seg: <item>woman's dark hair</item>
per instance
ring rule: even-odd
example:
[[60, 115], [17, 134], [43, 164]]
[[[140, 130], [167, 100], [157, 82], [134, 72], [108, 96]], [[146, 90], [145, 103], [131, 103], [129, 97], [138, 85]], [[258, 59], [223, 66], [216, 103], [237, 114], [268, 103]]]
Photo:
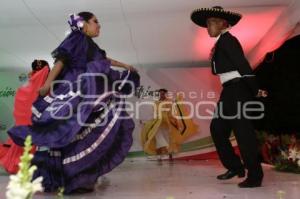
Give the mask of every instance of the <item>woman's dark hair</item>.
[[[88, 41], [89, 42], [89, 46], [87, 54], [87, 58], [89, 62], [90, 61], [93, 60], [94, 54], [95, 53], [94, 49], [95, 47], [100, 51], [104, 58], [106, 58], [106, 52], [98, 47], [90, 38]], [[91, 18], [95, 16], [93, 13], [89, 12], [81, 12], [77, 14], [81, 17], [82, 17], [85, 22], [88, 22]]]
[[168, 89], [162, 88], [157, 91], [162, 92], [168, 93], [167, 92], [169, 91], [167, 90]]
[[81, 12], [77, 14], [81, 17], [82, 17], [85, 22], [87, 22], [95, 15], [93, 13], [89, 12]]
[[37, 71], [41, 69], [45, 66], [49, 66], [48, 62], [44, 60], [34, 60], [31, 65], [33, 71]]

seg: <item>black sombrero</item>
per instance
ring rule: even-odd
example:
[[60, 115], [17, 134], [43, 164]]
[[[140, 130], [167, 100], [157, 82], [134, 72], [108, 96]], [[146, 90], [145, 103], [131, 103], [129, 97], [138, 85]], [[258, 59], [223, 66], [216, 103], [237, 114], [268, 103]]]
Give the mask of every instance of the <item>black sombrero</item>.
[[211, 8], [202, 8], [194, 10], [191, 15], [191, 20], [198, 25], [202, 27], [207, 27], [207, 19], [212, 17], [221, 18], [226, 20], [232, 26], [236, 25], [242, 17], [242, 15], [241, 14], [225, 10], [221, 7], [219, 6], [215, 6]]

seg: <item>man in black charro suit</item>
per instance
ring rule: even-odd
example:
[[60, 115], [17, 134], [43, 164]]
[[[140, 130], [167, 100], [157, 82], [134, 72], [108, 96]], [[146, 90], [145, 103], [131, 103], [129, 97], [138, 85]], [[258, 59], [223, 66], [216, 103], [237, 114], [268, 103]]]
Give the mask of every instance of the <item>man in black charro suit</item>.
[[[212, 119], [210, 128], [212, 138], [215, 144], [218, 154], [223, 165], [228, 171], [216, 177], [220, 180], [226, 180], [236, 176], [241, 177], [245, 176], [245, 168], [248, 170], [247, 177], [244, 181], [238, 184], [239, 188], [256, 187], [260, 187], [263, 179], [263, 171], [258, 158], [258, 148], [253, 125], [247, 116], [247, 111], [244, 115], [244, 109], [243, 105], [248, 102], [253, 101], [255, 97], [267, 97], [267, 92], [259, 89], [258, 85], [247, 60], [244, 55], [243, 50], [238, 40], [228, 32], [229, 28], [235, 25], [241, 19], [241, 15], [237, 13], [226, 11], [221, 6], [216, 6], [212, 8], [204, 8], [195, 10], [191, 15], [191, 20], [198, 25], [206, 28], [210, 37], [215, 37], [217, 40], [211, 54], [212, 73], [219, 76], [221, 82], [223, 87], [215, 112], [214, 118]], [[233, 131], [238, 144], [244, 164], [243, 166], [240, 157], [236, 155], [229, 139], [232, 130]]]

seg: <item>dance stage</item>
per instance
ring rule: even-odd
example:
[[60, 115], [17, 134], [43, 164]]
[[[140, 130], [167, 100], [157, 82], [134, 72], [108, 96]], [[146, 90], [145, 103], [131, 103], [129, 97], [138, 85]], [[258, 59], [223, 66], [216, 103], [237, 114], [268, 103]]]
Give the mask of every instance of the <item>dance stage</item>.
[[[108, 174], [98, 179], [95, 192], [84, 194], [68, 195], [63, 197], [66, 199], [134, 199], [281, 199], [299, 199], [300, 193], [300, 175], [289, 173], [284, 173], [276, 171], [269, 165], [263, 165], [264, 172], [265, 176], [262, 187], [256, 188], [238, 188], [237, 183], [243, 179], [234, 178], [227, 181], [218, 181], [215, 176], [225, 171], [218, 160], [174, 160], [173, 162], [165, 161], [158, 162], [158, 161], [145, 158], [129, 158], [118, 167]], [[7, 174], [2, 169], [0, 179], [0, 198], [4, 199], [6, 188], [9, 178]], [[36, 199], [53, 199], [58, 198], [56, 194], [42, 193], [38, 193], [33, 197]]]

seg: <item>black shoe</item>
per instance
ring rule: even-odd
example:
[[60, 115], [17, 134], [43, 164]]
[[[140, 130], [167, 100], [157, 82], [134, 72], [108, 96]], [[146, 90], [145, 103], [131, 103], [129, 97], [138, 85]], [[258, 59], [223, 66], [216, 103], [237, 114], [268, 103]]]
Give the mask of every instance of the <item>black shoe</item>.
[[242, 182], [237, 185], [241, 188], [248, 188], [261, 187], [262, 181], [261, 179], [257, 180], [252, 180], [248, 178], [247, 178]]
[[225, 180], [230, 179], [236, 176], [238, 176], [240, 178], [245, 177], [245, 172], [244, 170], [236, 171], [229, 170], [225, 173], [217, 176], [217, 179], [221, 180]]

